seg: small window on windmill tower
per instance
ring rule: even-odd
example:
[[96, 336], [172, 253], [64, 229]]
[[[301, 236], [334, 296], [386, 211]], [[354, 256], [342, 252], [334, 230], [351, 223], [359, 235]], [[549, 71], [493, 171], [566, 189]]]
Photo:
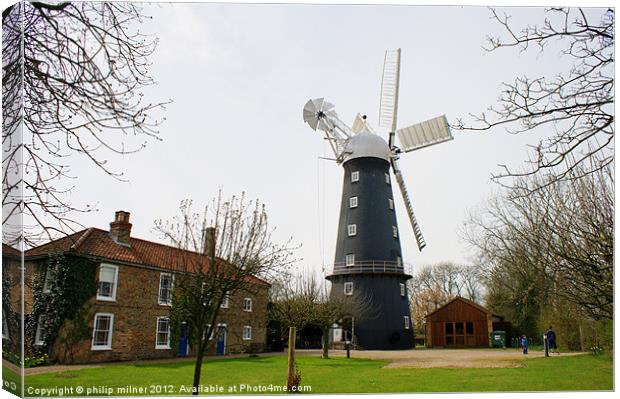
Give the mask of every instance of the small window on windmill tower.
[[404, 316], [404, 328], [406, 329], [410, 329], [410, 323], [409, 316]]
[[348, 226], [348, 236], [354, 236], [358, 233], [357, 232], [356, 224], [351, 224], [349, 225]]
[[406, 288], [404, 283], [399, 283], [400, 293], [400, 294], [403, 298], [406, 294]]
[[358, 182], [359, 180], [359, 171], [353, 171], [351, 174], [351, 182]]
[[350, 197], [349, 202], [350, 209], [351, 208], [356, 208], [358, 205], [358, 197], [356, 196], [352, 197]]
[[353, 282], [345, 282], [344, 285], [344, 294], [349, 296], [353, 294]]
[[354, 266], [355, 264], [355, 255], [353, 254], [347, 254], [346, 257], [346, 263], [345, 261], [346, 266]]
[[394, 203], [393, 199], [389, 198], [388, 201], [389, 205], [389, 209], [392, 210], [394, 210]]
[[393, 233], [393, 237], [396, 238], [398, 237], [398, 230], [396, 226], [392, 226]]
[[388, 173], [383, 174], [385, 175], [385, 180], [386, 184], [390, 184], [390, 177]]

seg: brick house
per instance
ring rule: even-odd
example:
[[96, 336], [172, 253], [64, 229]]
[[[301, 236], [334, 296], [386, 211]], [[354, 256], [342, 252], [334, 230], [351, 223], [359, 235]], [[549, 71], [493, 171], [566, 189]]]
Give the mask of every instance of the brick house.
[[[83, 363], [162, 358], [192, 355], [192, 346], [185, 336], [189, 326], [182, 325], [178, 334], [178, 345], [172, 345], [169, 314], [175, 275], [183, 271], [182, 258], [206, 256], [195, 252], [183, 251], [177, 248], [132, 237], [128, 211], [117, 211], [109, 231], [92, 227], [26, 251], [24, 259], [26, 268], [25, 297], [32, 298], [33, 294], [26, 291], [37, 289], [36, 278], [45, 293], [54, 282], [49, 278], [50, 254], [69, 256], [93, 262], [97, 269], [96, 274], [97, 293], [83, 305], [87, 316], [90, 339], [85, 339], [72, 346], [71, 357], [68, 361], [57, 339], [48, 350], [53, 361]], [[267, 310], [269, 283], [257, 277], [251, 277], [252, 292], [239, 292], [227, 298], [221, 306], [217, 330], [208, 353], [221, 354], [264, 350], [266, 341]], [[31, 320], [34, 350], [42, 341], [45, 314], [40, 314], [37, 320]], [[59, 331], [58, 338], [71, 326], [65, 324]], [[31, 305], [26, 304], [26, 319], [30, 317]]]
[[[22, 252], [10, 246], [2, 243], [2, 292], [3, 296], [2, 311], [2, 345], [3, 349], [14, 353], [19, 353], [21, 342], [20, 338], [21, 334], [20, 329], [19, 320], [16, 316], [21, 308], [21, 291], [19, 281]], [[32, 303], [31, 298], [25, 297], [25, 304]]]

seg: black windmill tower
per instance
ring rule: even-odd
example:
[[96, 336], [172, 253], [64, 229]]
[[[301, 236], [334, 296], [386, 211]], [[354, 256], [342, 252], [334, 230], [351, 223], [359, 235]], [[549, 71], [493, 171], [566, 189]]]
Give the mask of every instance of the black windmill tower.
[[[445, 115], [401, 129], [396, 128], [400, 64], [400, 49], [386, 52], [383, 71], [379, 118], [379, 132], [387, 136], [387, 141], [373, 131], [364, 116], [357, 115], [351, 128], [338, 118], [333, 105], [321, 98], [307, 101], [303, 111], [303, 120], [314, 129], [323, 131], [335, 155], [335, 161], [344, 167], [343, 187], [334, 268], [326, 278], [332, 283], [332, 295], [358, 295], [364, 298], [367, 315], [360, 320], [353, 320], [353, 332], [360, 347], [367, 349], [406, 349], [414, 346], [406, 284], [412, 276], [407, 272], [403, 262], [390, 173], [390, 168], [398, 184], [420, 251], [426, 245], [415, 217], [409, 196], [397, 161], [401, 152], [408, 152], [450, 140], [452, 136]], [[399, 138], [400, 148], [395, 145], [395, 136]]]

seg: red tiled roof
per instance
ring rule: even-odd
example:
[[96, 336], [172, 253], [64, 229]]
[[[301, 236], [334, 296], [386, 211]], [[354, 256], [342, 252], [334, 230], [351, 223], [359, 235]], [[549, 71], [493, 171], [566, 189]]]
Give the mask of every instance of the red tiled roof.
[[[187, 271], [188, 265], [197, 264], [206, 264], [207, 260], [205, 255], [196, 252], [188, 251], [162, 244], [131, 237], [129, 239], [129, 245], [120, 244], [113, 240], [108, 231], [92, 227], [78, 232], [29, 250], [24, 253], [26, 258], [34, 258], [46, 256], [51, 253], [60, 252], [68, 252], [110, 261], [142, 266], [147, 266], [178, 271]], [[250, 276], [251, 281], [258, 284], [269, 285], [269, 283], [255, 276]]]

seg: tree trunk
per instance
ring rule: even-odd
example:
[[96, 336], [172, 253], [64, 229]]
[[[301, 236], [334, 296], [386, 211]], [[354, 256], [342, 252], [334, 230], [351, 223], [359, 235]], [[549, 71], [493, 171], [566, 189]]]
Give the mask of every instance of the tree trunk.
[[322, 346], [323, 351], [322, 358], [325, 359], [329, 358], [329, 328], [325, 329], [324, 327], [323, 331], [322, 338], [323, 343]]
[[201, 370], [203, 361], [204, 354], [206, 346], [206, 343], [200, 342], [197, 352], [194, 372], [193, 389], [192, 395], [199, 395], [199, 390], [201, 374]]

